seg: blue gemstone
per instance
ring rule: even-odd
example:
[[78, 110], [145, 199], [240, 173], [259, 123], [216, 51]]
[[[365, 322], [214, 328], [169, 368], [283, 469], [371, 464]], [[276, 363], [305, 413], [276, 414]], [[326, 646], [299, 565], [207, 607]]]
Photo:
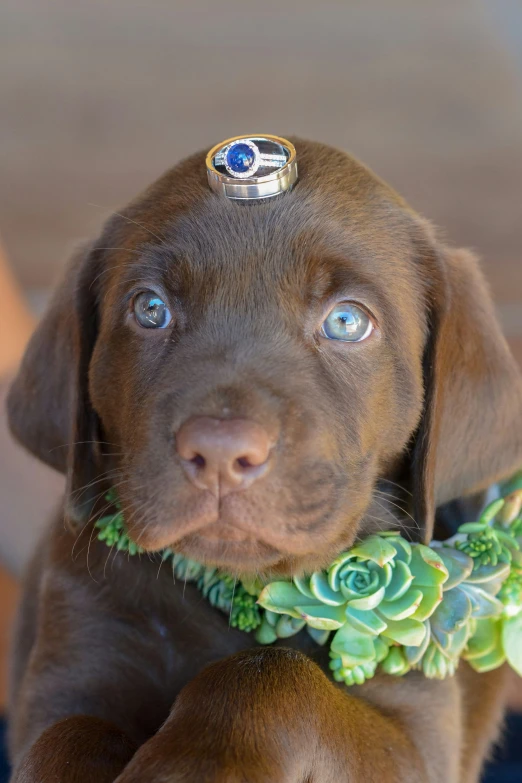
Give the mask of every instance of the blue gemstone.
[[230, 148], [227, 154], [227, 164], [232, 171], [239, 173], [244, 173], [251, 167], [255, 159], [255, 153], [249, 145], [242, 143], [237, 143]]

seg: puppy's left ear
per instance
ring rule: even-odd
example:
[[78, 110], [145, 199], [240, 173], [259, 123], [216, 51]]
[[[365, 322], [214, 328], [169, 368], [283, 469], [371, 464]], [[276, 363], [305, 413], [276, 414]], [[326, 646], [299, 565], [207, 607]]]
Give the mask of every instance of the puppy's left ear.
[[[10, 427], [15, 438], [39, 459], [67, 475], [68, 508], [71, 519], [77, 516], [79, 521], [89, 510], [89, 493], [84, 489], [90, 486], [100, 467], [98, 420], [91, 406], [88, 390], [88, 376], [90, 360], [97, 334], [97, 299], [93, 284], [100, 271], [101, 254], [90, 245], [86, 245], [75, 253], [45, 315], [31, 338], [17, 376], [9, 392], [7, 404]], [[77, 497], [81, 497], [81, 503], [71, 502]]]
[[420, 537], [429, 542], [433, 533], [435, 510], [442, 503], [476, 492], [509, 475], [522, 466], [522, 379], [521, 374], [502, 334], [487, 287], [474, 256], [467, 251], [442, 249], [434, 260], [430, 310], [430, 333], [424, 359], [425, 402], [424, 409], [413, 452], [413, 482], [414, 516], [420, 526]]

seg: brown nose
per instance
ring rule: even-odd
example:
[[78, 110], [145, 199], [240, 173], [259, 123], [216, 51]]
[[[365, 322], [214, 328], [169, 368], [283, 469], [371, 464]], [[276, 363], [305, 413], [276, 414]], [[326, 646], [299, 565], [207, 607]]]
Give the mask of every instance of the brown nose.
[[192, 483], [200, 489], [210, 490], [213, 494], [222, 496], [234, 491], [245, 489], [267, 472], [272, 441], [264, 428], [255, 422], [245, 419], [224, 420], [208, 417], [198, 417], [189, 420], [181, 426], [176, 436], [176, 447], [186, 474]]

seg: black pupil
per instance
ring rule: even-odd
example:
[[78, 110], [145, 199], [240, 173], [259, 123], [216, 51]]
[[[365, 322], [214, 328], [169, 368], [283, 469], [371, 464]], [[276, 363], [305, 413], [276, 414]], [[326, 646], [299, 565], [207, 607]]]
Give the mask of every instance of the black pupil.
[[167, 309], [165, 304], [159, 297], [148, 294], [139, 295], [136, 305], [136, 315], [141, 325], [147, 328], [157, 328], [163, 326], [167, 317]]

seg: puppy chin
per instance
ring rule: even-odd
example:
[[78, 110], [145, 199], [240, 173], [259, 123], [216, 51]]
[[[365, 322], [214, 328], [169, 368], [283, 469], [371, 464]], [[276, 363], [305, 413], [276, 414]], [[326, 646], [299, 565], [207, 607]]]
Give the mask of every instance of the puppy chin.
[[215, 567], [239, 576], [260, 576], [267, 579], [285, 578], [310, 573], [327, 567], [334, 558], [353, 544], [354, 533], [344, 533], [330, 544], [318, 547], [312, 536], [308, 541], [308, 547], [303, 546], [304, 542], [300, 535], [299, 546], [292, 550], [291, 541], [287, 540], [282, 548], [271, 542], [254, 537], [248, 532], [228, 523], [215, 522], [188, 534], [173, 539], [172, 531], [164, 530], [155, 535], [149, 531], [146, 542], [141, 537], [139, 543], [148, 551], [156, 551], [169, 547], [177, 553], [211, 567]]
[[147, 551], [154, 552], [169, 548], [186, 557], [207, 565], [243, 575], [259, 574], [278, 576], [292, 576], [319, 570], [329, 565], [338, 554], [352, 545], [359, 525], [347, 520], [343, 514], [329, 516], [326, 530], [320, 530], [322, 519], [307, 527], [292, 526], [288, 519], [269, 512], [269, 519], [265, 518], [258, 508], [250, 508], [237, 498], [232, 504], [227, 497], [218, 505], [210, 493], [200, 493], [197, 503], [177, 504], [175, 517], [166, 516], [165, 521], [147, 522], [142, 530], [138, 524], [129, 529], [130, 537]]
[[278, 564], [282, 558], [281, 552], [262, 542], [246, 538], [242, 540], [234, 540], [234, 538], [219, 538], [213, 535], [206, 535], [204, 530], [196, 533], [179, 540], [175, 546], [176, 551], [190, 558], [210, 566], [218, 567], [236, 574], [253, 574], [270, 569]]

